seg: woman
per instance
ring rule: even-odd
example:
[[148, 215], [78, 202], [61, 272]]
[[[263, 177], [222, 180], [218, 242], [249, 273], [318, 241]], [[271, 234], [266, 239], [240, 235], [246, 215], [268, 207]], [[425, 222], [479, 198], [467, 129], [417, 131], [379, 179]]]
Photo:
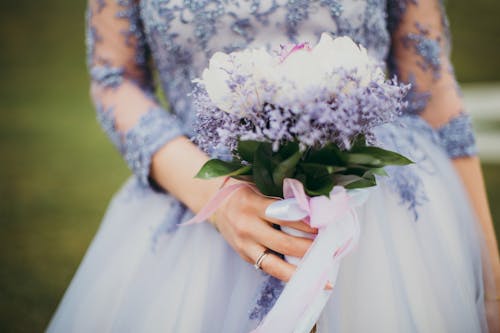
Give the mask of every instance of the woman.
[[[289, 0], [247, 1], [89, 0], [87, 28], [88, 61], [98, 119], [135, 174], [115, 196], [99, 230], [50, 325], [48, 332], [247, 332], [256, 327], [273, 304], [295, 268], [275, 254], [260, 257], [267, 248], [281, 254], [302, 257], [312, 241], [291, 236], [274, 228], [287, 223], [264, 217], [264, 209], [273, 201], [243, 188], [226, 200], [207, 224], [179, 228], [175, 226], [199, 211], [222, 185], [222, 180], [202, 181], [192, 177], [209, 157], [189, 140], [196, 114], [188, 93], [213, 52], [260, 46], [275, 48], [282, 43], [310, 41], [314, 45], [323, 31], [352, 37], [380, 61], [386, 61], [388, 70], [412, 86], [403, 127], [388, 126], [380, 130], [379, 139], [391, 149], [397, 149], [417, 162], [414, 166], [390, 170], [390, 177], [379, 180], [379, 186], [359, 213], [363, 231], [358, 249], [345, 259], [333, 295], [317, 325], [318, 332], [483, 332], [487, 330], [485, 305], [490, 319], [496, 317], [498, 296], [494, 282], [500, 283], [500, 268], [497, 249], [468, 116], [464, 112], [449, 60], [449, 39], [446, 19], [438, 0], [335, 0], [309, 1]], [[155, 98], [151, 67], [156, 70], [172, 112], [166, 113]], [[479, 228], [484, 231], [487, 251], [481, 253]], [[289, 225], [307, 232], [316, 232], [302, 222]], [[485, 258], [491, 257], [491, 273]], [[261, 272], [252, 266], [258, 261]], [[483, 284], [489, 275], [495, 279]]]

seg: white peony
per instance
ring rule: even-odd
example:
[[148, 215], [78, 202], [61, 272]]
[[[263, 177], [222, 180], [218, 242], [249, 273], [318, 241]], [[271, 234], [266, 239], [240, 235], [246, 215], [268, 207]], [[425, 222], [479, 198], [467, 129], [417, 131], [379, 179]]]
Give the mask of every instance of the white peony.
[[303, 93], [305, 96], [307, 93], [321, 88], [326, 74], [318, 63], [313, 59], [311, 49], [303, 48], [293, 52], [286, 57], [278, 67], [278, 72], [282, 78], [283, 88], [279, 91], [283, 97], [290, 95], [290, 97], [301, 98]]
[[380, 71], [374, 76], [374, 70], [376, 67], [376, 63], [374, 59], [368, 55], [367, 50], [362, 46], [356, 44], [350, 37], [340, 37], [333, 39], [328, 33], [323, 33], [317, 45], [312, 50], [314, 61], [321, 64], [323, 70], [328, 73], [327, 78], [326, 86], [333, 91], [338, 87], [338, 77], [332, 74], [341, 69], [355, 72], [355, 76], [360, 79], [361, 86], [365, 86], [376, 77], [379, 78]]
[[228, 85], [229, 78], [228, 70], [231, 70], [233, 65], [230, 60], [229, 55], [221, 52], [216, 52], [211, 58], [209, 62], [209, 67], [204, 70], [202, 74], [202, 78], [194, 81], [203, 84], [212, 102], [220, 109], [226, 111], [230, 111], [233, 104], [234, 95]]
[[238, 65], [237, 72], [247, 77], [248, 79], [242, 87], [242, 93], [244, 96], [244, 105], [250, 107], [255, 106], [257, 109], [263, 106], [263, 102], [262, 97], [264, 93], [266, 86], [270, 83], [274, 84], [275, 80], [275, 69], [278, 61], [279, 60], [272, 56], [263, 48], [259, 48], [255, 49], [249, 49], [239, 52], [234, 52], [234, 62]]
[[[263, 48], [253, 49], [248, 49], [227, 54], [220, 52], [215, 53], [210, 60], [208, 68], [203, 71], [202, 78], [196, 81], [203, 84], [212, 102], [223, 111], [231, 113], [237, 112], [243, 114], [249, 109], [262, 107], [263, 97], [269, 102], [279, 105], [284, 105], [291, 102], [303, 100], [325, 90], [333, 94], [339, 91], [348, 92], [350, 87], [355, 84], [339, 87], [342, 75], [338, 74], [343, 70], [351, 71], [363, 87], [373, 81], [382, 82], [386, 79], [383, 71], [378, 67], [375, 60], [369, 56], [365, 48], [357, 44], [349, 37], [332, 38], [329, 33], [323, 33], [317, 45], [312, 49], [306, 44], [295, 45], [286, 51], [285, 55], [278, 56], [272, 55]], [[269, 87], [273, 88], [274, 94], [269, 96]]]
[[[249, 49], [228, 54], [221, 52], [216, 52], [211, 58], [209, 62], [209, 67], [204, 70], [201, 78], [194, 81], [204, 85], [210, 99], [219, 109], [229, 113], [237, 113], [244, 114], [249, 108], [261, 106], [263, 102], [260, 97], [264, 88], [263, 85], [264, 80], [272, 77], [272, 69], [276, 67], [277, 60], [263, 49]], [[233, 81], [236, 76], [244, 78], [243, 80]], [[232, 76], [231, 73], [237, 74]]]

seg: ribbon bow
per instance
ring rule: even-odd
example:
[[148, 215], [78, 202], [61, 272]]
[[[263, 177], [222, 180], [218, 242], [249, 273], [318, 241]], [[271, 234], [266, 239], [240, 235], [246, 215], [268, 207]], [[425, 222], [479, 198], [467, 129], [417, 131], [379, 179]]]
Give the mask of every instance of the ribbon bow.
[[293, 221], [304, 220], [311, 226], [318, 229], [318, 233], [311, 246], [302, 259], [298, 261], [297, 269], [273, 307], [257, 328], [251, 333], [285, 332], [308, 333], [317, 321], [333, 290], [325, 290], [324, 286], [329, 282], [334, 285], [337, 278], [341, 259], [355, 247], [359, 239], [360, 227], [354, 208], [367, 200], [368, 190], [347, 190], [340, 186], [334, 187], [329, 196], [308, 197], [305, 193], [302, 183], [294, 179], [285, 179], [283, 186], [284, 200], [271, 204], [266, 211], [266, 215], [283, 220]]

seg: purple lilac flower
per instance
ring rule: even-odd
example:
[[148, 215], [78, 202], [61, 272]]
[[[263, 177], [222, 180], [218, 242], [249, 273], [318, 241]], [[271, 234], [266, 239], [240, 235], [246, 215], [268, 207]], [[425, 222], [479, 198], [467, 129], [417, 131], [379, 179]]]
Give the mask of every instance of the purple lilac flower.
[[[223, 148], [234, 150], [239, 139], [271, 142], [275, 151], [284, 143], [295, 140], [303, 147], [320, 147], [328, 143], [334, 143], [343, 149], [349, 149], [352, 142], [358, 135], [363, 134], [371, 137], [372, 129], [385, 123], [394, 122], [406, 105], [404, 98], [409, 89], [409, 85], [401, 85], [394, 79], [381, 82], [374, 80], [367, 85], [360, 83], [356, 76], [346, 71], [340, 72], [341, 78], [338, 92], [333, 93], [322, 90], [310, 91], [299, 100], [291, 100], [279, 105], [264, 103], [264, 106], [257, 109], [253, 108], [242, 115], [224, 112], [214, 106], [203, 87], [199, 85], [193, 93], [195, 106], [198, 111], [198, 120], [196, 124], [196, 141], [202, 149], [208, 152]], [[266, 90], [271, 97], [276, 87], [268, 85]], [[266, 102], [266, 94], [261, 97]]]

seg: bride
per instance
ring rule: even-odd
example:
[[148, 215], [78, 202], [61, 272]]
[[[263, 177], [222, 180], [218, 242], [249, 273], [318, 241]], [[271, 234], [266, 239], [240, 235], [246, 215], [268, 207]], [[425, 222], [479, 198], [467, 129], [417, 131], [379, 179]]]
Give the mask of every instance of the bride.
[[[273, 48], [286, 43], [307, 41], [314, 45], [322, 32], [349, 36], [385, 65], [390, 75], [412, 84], [402, 127], [386, 126], [379, 131], [379, 139], [389, 148], [410, 157], [416, 163], [409, 167], [390, 170], [389, 177], [381, 178], [367, 203], [358, 210], [363, 232], [357, 249], [344, 260], [335, 289], [317, 324], [317, 332], [479, 332], [496, 331], [500, 280], [500, 263], [491, 218], [489, 214], [469, 116], [464, 111], [449, 59], [449, 31], [442, 4], [437, 0], [183, 0], [89, 0], [87, 15], [88, 66], [92, 81], [92, 95], [101, 124], [134, 173], [114, 197], [100, 227], [48, 328], [49, 332], [246, 332], [256, 327], [274, 303], [295, 268], [280, 255], [303, 256], [312, 240], [288, 235], [277, 228], [285, 225], [308, 232], [317, 232], [302, 222], [292, 224], [267, 218], [263, 211], [273, 200], [244, 187], [227, 199], [207, 223], [180, 228], [176, 225], [194, 216], [223, 185], [222, 179], [206, 181], [192, 178], [209, 157], [192, 142], [195, 109], [189, 97], [193, 79], [197, 78], [213, 53], [260, 46]], [[167, 113], [155, 97], [156, 77], [170, 105]]]

